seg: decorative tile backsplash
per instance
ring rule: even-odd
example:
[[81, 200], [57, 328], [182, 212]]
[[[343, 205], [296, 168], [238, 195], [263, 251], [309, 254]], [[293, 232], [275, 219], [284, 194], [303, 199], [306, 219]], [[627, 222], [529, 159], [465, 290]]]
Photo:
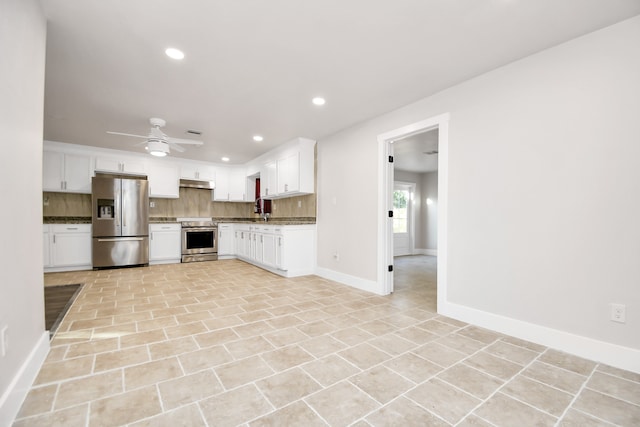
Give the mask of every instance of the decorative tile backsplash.
[[[249, 202], [245, 203], [229, 202], [211, 202], [211, 191], [191, 188], [180, 188], [179, 199], [150, 198], [155, 206], [149, 208], [149, 217], [203, 217], [226, 218], [242, 218], [253, 219], [258, 218], [259, 214], [254, 214], [254, 204]], [[43, 217], [91, 217], [91, 194], [86, 194], [43, 192]], [[281, 218], [316, 217], [316, 194], [273, 200], [271, 218]]]

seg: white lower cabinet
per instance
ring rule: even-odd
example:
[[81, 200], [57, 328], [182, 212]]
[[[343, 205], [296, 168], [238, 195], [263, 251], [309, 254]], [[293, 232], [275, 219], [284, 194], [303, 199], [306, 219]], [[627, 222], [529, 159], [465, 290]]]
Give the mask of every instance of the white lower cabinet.
[[50, 240], [49, 225], [43, 225], [43, 264], [45, 268], [50, 267], [51, 263], [50, 248]]
[[91, 224], [51, 224], [43, 226], [44, 266], [44, 272], [79, 270], [91, 269], [92, 265]]
[[149, 264], [158, 264], [181, 263], [181, 223], [159, 223], [149, 225]]
[[218, 224], [218, 255], [219, 259], [232, 258], [235, 254], [235, 249], [236, 239], [235, 232], [233, 224]]
[[316, 258], [315, 252], [316, 242], [316, 229], [315, 224], [301, 225], [260, 225], [236, 224], [233, 233], [235, 245], [235, 257], [285, 277], [292, 277], [315, 274]]
[[276, 254], [276, 243], [281, 237], [275, 234], [271, 233], [265, 233], [262, 235], [263, 243], [263, 262], [266, 266], [274, 268], [278, 268]]
[[250, 241], [251, 237], [250, 228], [248, 224], [234, 224], [234, 229], [235, 251], [234, 255], [242, 259], [247, 259], [250, 255]]

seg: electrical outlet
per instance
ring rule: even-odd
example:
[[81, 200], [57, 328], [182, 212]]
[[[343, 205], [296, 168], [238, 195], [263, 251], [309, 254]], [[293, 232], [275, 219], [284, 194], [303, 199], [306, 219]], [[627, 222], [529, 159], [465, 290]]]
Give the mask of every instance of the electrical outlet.
[[156, 207], [156, 203], [153, 201], [151, 201], [150, 204], [150, 208], [154, 208]]
[[4, 357], [5, 356], [7, 352], [8, 342], [7, 329], [8, 331], [8, 325], [4, 325], [0, 330], [0, 357]]
[[610, 303], [611, 309], [611, 321], [622, 323], [626, 323], [626, 306], [622, 304], [618, 304], [612, 303], [611, 305]]
[[298, 201], [298, 208], [301, 208], [302, 206], [302, 201]]

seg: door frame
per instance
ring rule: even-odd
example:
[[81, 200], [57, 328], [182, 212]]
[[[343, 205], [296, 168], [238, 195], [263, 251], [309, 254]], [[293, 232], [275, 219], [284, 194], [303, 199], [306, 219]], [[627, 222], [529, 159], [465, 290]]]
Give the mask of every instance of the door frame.
[[394, 288], [393, 277], [393, 271], [389, 271], [389, 266], [393, 266], [393, 231], [392, 222], [388, 216], [388, 211], [392, 209], [392, 203], [394, 179], [393, 163], [389, 161], [389, 157], [393, 155], [393, 142], [397, 140], [437, 128], [439, 129], [438, 166], [438, 225], [437, 294], [437, 306], [442, 308], [447, 300], [447, 271], [448, 261], [447, 238], [448, 174], [448, 125], [450, 117], [450, 113], [444, 113], [424, 120], [403, 126], [378, 135], [378, 237], [377, 241], [378, 251], [378, 273], [377, 277], [381, 295], [386, 295], [393, 292]]

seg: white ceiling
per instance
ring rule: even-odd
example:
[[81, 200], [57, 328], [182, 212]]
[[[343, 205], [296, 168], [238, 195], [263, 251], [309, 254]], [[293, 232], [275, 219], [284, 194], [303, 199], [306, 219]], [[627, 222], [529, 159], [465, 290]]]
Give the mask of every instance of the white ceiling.
[[426, 132], [419, 133], [403, 139], [397, 140], [393, 143], [394, 165], [394, 170], [398, 170], [417, 173], [433, 172], [438, 170], [438, 154], [436, 154], [439, 146], [438, 129], [434, 129]]
[[[320, 139], [349, 126], [430, 95], [489, 70], [640, 13], [639, 0], [233, 0], [41, 0], [48, 20], [44, 138], [49, 140], [143, 152], [132, 145], [140, 140], [106, 134], [107, 130], [138, 134], [147, 132], [149, 117], [161, 117], [167, 121], [166, 134], [187, 139], [186, 129], [202, 130], [203, 148], [188, 146], [185, 154], [171, 152], [173, 156], [219, 162], [222, 156], [230, 157], [232, 163], [243, 163], [296, 136]], [[163, 50], [170, 46], [182, 49], [187, 57], [180, 63], [166, 57]], [[324, 107], [312, 106], [310, 98], [320, 95], [328, 100]], [[264, 135], [263, 143], [251, 141], [254, 134]]]

